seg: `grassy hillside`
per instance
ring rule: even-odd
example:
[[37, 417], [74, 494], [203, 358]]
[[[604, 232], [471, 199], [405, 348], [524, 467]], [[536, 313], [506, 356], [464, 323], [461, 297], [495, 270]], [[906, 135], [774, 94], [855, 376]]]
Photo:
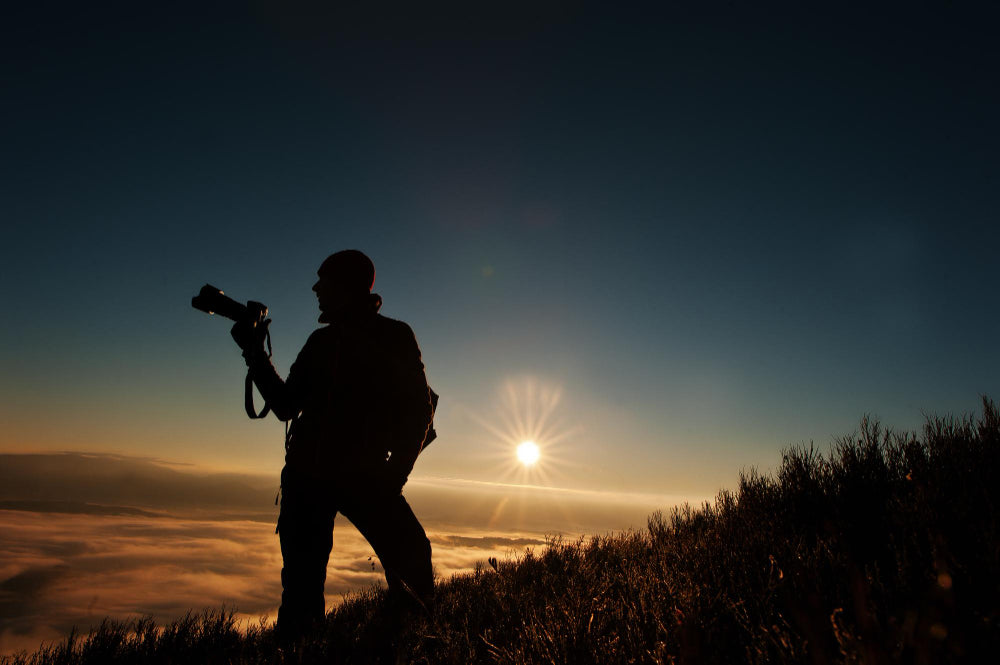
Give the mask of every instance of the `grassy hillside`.
[[542, 550], [440, 582], [431, 616], [410, 616], [395, 630], [397, 614], [377, 588], [359, 593], [332, 612], [321, 635], [292, 649], [278, 649], [270, 629], [239, 627], [227, 610], [189, 616], [161, 628], [149, 621], [105, 623], [85, 637], [71, 636], [66, 642], [34, 654], [2, 659], [2, 663], [297, 663], [302, 662], [505, 663], [956, 662], [994, 661], [1000, 642], [1000, 542], [998, 538], [1000, 417], [994, 404], [985, 398], [981, 417], [933, 419], [920, 434], [895, 434], [866, 419], [856, 434], [838, 440], [826, 455], [810, 447], [787, 450], [776, 475], [743, 474], [736, 490], [721, 492], [714, 504], [651, 515], [647, 530], [570, 542], [553, 541]]

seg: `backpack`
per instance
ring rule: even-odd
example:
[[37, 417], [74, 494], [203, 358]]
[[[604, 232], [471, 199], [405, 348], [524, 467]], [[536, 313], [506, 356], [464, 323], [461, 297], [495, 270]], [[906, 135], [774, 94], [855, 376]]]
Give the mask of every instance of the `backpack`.
[[435, 391], [428, 386], [428, 390], [431, 404], [431, 421], [428, 426], [428, 430], [421, 448], [421, 453], [437, 436], [435, 428], [434, 430], [433, 420], [438, 402], [439, 396]]

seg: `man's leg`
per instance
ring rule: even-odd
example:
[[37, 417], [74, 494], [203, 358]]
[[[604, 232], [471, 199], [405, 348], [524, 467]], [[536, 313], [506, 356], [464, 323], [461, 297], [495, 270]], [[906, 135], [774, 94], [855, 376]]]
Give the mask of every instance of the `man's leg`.
[[433, 574], [431, 564], [431, 546], [422, 527], [403, 496], [397, 495], [376, 501], [366, 498], [347, 501], [342, 504], [341, 511], [358, 529], [371, 545], [383, 566], [391, 593], [404, 592], [403, 586], [423, 603], [429, 602], [433, 593]]
[[325, 613], [324, 587], [328, 560], [332, 546], [332, 531], [335, 514], [314, 479], [289, 472], [287, 467], [282, 473], [282, 496], [278, 528], [283, 564], [281, 575], [283, 592], [277, 623], [279, 633], [291, 637], [298, 636], [324, 619]]

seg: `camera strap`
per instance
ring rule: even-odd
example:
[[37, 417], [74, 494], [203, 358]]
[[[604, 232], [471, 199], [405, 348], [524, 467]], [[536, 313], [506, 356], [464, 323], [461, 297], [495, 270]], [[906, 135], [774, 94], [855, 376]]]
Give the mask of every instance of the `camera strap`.
[[245, 381], [245, 410], [250, 419], [262, 419], [269, 413], [270, 407], [265, 403], [260, 413], [256, 413], [253, 397], [253, 384], [249, 369]]
[[[266, 402], [258, 415], [254, 406], [253, 391], [253, 383], [249, 366], [245, 381], [245, 410], [249, 418], [254, 419], [261, 419], [267, 416], [270, 411], [270, 407]], [[269, 330], [267, 330], [265, 339], [267, 344], [268, 360], [272, 355], [272, 345]]]

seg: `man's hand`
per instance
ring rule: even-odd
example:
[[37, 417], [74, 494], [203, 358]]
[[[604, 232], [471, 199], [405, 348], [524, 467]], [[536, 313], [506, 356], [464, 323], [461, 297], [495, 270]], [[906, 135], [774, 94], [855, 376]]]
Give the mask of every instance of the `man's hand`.
[[232, 326], [231, 330], [231, 334], [234, 340], [243, 351], [244, 357], [248, 357], [252, 353], [264, 350], [264, 345], [271, 319], [266, 319], [262, 321], [248, 320], [239, 321]]
[[407, 481], [408, 473], [403, 473], [390, 462], [386, 464], [379, 479], [379, 488], [382, 493], [389, 496], [398, 496], [402, 491], [403, 487]]

